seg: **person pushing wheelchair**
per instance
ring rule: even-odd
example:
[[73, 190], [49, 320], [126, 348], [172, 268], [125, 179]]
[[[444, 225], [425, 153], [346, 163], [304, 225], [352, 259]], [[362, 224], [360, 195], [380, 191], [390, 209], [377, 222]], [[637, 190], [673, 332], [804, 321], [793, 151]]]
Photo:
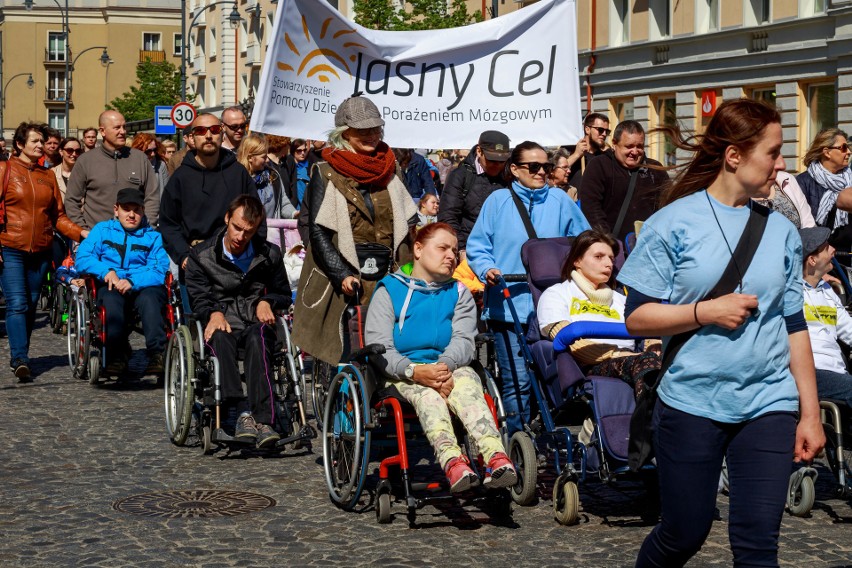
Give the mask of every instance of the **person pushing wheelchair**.
[[132, 326], [127, 324], [131, 306], [139, 313], [145, 337], [148, 360], [145, 374], [159, 374], [163, 372], [163, 352], [167, 341], [163, 313], [167, 298], [164, 280], [170, 264], [160, 234], [149, 225], [144, 210], [145, 195], [137, 188], [124, 188], [118, 192], [114, 209], [115, 218], [97, 223], [79, 246], [75, 262], [77, 273], [93, 275], [97, 280], [97, 299], [106, 310], [106, 373], [120, 377], [126, 370], [129, 357], [128, 338]]
[[[290, 305], [291, 292], [280, 249], [256, 234], [266, 215], [261, 203], [255, 196], [241, 195], [230, 203], [225, 216], [225, 227], [191, 250], [186, 268], [186, 284], [192, 311], [205, 327], [203, 339], [219, 362], [224, 403], [239, 411], [234, 437], [254, 442], [258, 448], [274, 445], [281, 438], [271, 425], [275, 420], [275, 409], [272, 395], [272, 351], [276, 341], [275, 310], [285, 309]], [[237, 361], [237, 348], [245, 348], [244, 365], [248, 399], [244, 398]]]

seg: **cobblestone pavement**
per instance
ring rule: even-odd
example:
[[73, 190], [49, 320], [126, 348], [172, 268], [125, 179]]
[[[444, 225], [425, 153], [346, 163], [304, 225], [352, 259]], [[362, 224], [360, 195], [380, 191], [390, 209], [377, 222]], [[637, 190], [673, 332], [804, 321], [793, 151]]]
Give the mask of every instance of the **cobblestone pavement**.
[[[161, 392], [149, 378], [94, 388], [71, 377], [66, 363], [64, 339], [41, 327], [33, 337], [35, 382], [19, 386], [7, 370], [0, 382], [0, 397], [5, 414], [0, 446], [0, 567], [103, 566], [227, 566], [378, 565], [383, 567], [440, 565], [630, 567], [649, 526], [641, 517], [640, 486], [609, 488], [593, 482], [581, 486], [582, 523], [568, 528], [555, 523], [546, 486], [536, 507], [516, 508], [510, 524], [495, 524], [475, 508], [422, 509], [418, 517], [419, 529], [409, 529], [402, 506], [394, 506], [395, 520], [389, 525], [377, 525], [372, 506], [360, 513], [342, 512], [330, 504], [323, 479], [320, 451], [289, 451], [277, 458], [255, 455], [203, 456], [199, 448], [175, 448], [165, 436]], [[852, 505], [833, 497], [827, 468], [820, 466], [816, 508], [810, 518], [783, 517], [781, 557], [784, 566], [831, 567], [852, 566]], [[113, 502], [135, 495], [189, 489], [251, 491], [275, 499], [276, 505], [258, 512], [219, 518], [158, 518], [137, 516], [113, 509]], [[707, 544], [689, 566], [731, 566], [731, 558], [727, 543], [727, 498], [719, 496], [720, 521], [715, 522]], [[0, 364], [8, 360], [7, 342], [1, 339]], [[145, 363], [134, 358], [135, 369]]]

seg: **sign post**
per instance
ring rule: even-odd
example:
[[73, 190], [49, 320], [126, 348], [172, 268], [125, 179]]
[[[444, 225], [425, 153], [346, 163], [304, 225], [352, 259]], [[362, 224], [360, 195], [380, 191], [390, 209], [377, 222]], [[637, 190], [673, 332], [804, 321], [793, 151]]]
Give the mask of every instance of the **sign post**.
[[182, 129], [188, 127], [194, 120], [197, 114], [196, 109], [189, 103], [184, 101], [178, 103], [171, 108], [170, 115], [171, 120], [175, 126]]
[[176, 127], [171, 118], [172, 106], [155, 106], [154, 113], [155, 135], [174, 135], [176, 132]]

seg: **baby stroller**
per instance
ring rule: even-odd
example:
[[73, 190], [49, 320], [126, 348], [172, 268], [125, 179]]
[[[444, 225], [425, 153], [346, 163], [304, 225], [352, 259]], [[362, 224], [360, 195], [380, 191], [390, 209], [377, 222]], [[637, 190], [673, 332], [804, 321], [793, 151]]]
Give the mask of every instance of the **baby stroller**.
[[[525, 428], [534, 441], [536, 450], [553, 456], [557, 477], [553, 490], [553, 503], [556, 519], [563, 524], [573, 524], [579, 519], [579, 500], [577, 483], [584, 480], [589, 473], [595, 473], [606, 483], [622, 476], [640, 477], [650, 488], [655, 485], [655, 467], [647, 462], [629, 467], [628, 447], [630, 422], [635, 406], [633, 389], [621, 380], [609, 377], [585, 376], [568, 350], [572, 342], [583, 337], [606, 339], [641, 339], [628, 335], [625, 325], [581, 322], [573, 323], [562, 330], [553, 342], [539, 335], [537, 316], [531, 319], [527, 336], [523, 336], [521, 323], [506, 288], [506, 280], [517, 280], [519, 275], [510, 275], [499, 281], [512, 316], [517, 334], [525, 339], [520, 344], [529, 374], [533, 399], [539, 414]], [[522, 260], [528, 273], [525, 277], [531, 291], [534, 305], [548, 287], [561, 281], [560, 274], [562, 265], [570, 250], [572, 238], [562, 237], [547, 239], [531, 239], [522, 248]], [[587, 406], [592, 428], [587, 443], [580, 443], [564, 423], [557, 423], [555, 416], [570, 416], [569, 405], [578, 401]], [[520, 445], [510, 444], [511, 458], [515, 461], [521, 451], [525, 452], [524, 462], [535, 456], [532, 449], [523, 449]], [[532, 490], [525, 494], [512, 494], [518, 504], [528, 504], [535, 497]]]

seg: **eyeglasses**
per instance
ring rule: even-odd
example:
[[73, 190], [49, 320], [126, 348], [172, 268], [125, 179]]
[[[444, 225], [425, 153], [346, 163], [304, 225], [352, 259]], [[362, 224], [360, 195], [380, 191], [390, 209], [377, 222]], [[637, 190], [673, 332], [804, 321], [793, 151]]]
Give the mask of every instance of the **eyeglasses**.
[[294, 154], [301, 153], [306, 153], [308, 149], [304, 148], [299, 148], [295, 150], [294, 149]]
[[69, 154], [77, 155], [78, 156], [83, 154], [84, 150], [80, 148], [73, 149], [69, 149], [65, 148], [67, 149], [63, 149], [63, 151]]
[[200, 125], [192, 128], [192, 134], [195, 136], [203, 136], [207, 135], [208, 131], [213, 135], [217, 135], [221, 134], [222, 130], [222, 125], [216, 124], [217, 125], [205, 126]]
[[606, 137], [610, 135], [612, 131], [610, 129], [602, 127], [594, 126], [590, 126], [590, 128], [592, 128], [598, 131], [598, 133], [603, 135]]
[[372, 128], [367, 128], [363, 129], [351, 128], [358, 136], [365, 136], [378, 135], [383, 132], [383, 127], [374, 127]]
[[849, 151], [849, 143], [845, 143], [837, 146], [830, 146], [826, 148], [831, 149], [835, 149], [839, 150], [844, 153]]
[[225, 124], [226, 127], [233, 131], [242, 131], [246, 129], [247, 127], [247, 123], [241, 123], [237, 124], [232, 124], [234, 125]]
[[514, 164], [519, 167], [523, 167], [527, 168], [529, 172], [533, 175], [537, 174], [540, 170], [544, 170], [544, 174], [549, 174], [554, 170], [554, 165], [548, 162], [544, 163], [534, 162], [528, 162], [524, 163], [520, 163]]

